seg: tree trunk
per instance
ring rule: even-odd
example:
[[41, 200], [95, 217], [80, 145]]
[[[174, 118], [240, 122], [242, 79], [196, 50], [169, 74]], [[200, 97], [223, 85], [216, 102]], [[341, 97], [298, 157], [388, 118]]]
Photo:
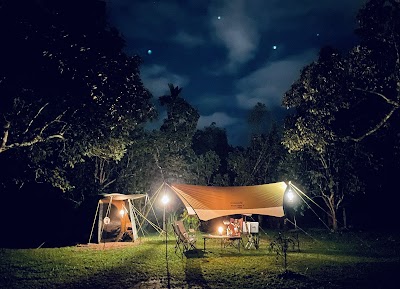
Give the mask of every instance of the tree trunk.
[[331, 210], [332, 216], [331, 215], [332, 221], [332, 229], [335, 233], [338, 229], [337, 218], [336, 211], [337, 210], [333, 209]]
[[327, 206], [329, 210], [330, 214], [327, 214], [327, 215], [329, 222], [330, 227], [331, 225], [331, 230], [335, 232], [337, 231], [338, 227], [337, 218], [337, 214], [335, 201], [333, 193], [331, 193], [330, 197], [327, 197], [324, 199]]
[[343, 223], [345, 230], [347, 227], [347, 219], [346, 210], [343, 206], [343, 212], [342, 210], [343, 216]]

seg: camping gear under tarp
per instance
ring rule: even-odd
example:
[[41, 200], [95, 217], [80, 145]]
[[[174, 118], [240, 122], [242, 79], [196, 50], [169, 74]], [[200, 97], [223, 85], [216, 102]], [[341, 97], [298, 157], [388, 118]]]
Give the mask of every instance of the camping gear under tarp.
[[268, 215], [278, 217], [284, 216], [283, 203], [284, 194], [288, 186], [284, 181], [275, 183], [252, 186], [224, 187], [208, 186], [202, 186], [182, 184], [172, 184], [169, 186], [183, 202], [189, 214], [197, 214], [200, 220], [206, 221], [214, 218], [231, 215], [240, 214], [255, 214]]
[[146, 198], [147, 194], [135, 194], [127, 195], [116, 193], [102, 195], [104, 197], [99, 200], [96, 213], [94, 220], [92, 229], [89, 240], [90, 244], [92, 236], [95, 222], [97, 221], [98, 227], [98, 234], [97, 239], [98, 243], [103, 242], [133, 241], [137, 240], [138, 235], [135, 218], [134, 205], [133, 201], [136, 200]]

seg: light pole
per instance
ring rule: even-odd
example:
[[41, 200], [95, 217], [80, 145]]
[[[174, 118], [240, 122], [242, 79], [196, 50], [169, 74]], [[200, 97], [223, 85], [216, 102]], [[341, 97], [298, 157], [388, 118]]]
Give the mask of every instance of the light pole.
[[[295, 229], [297, 229], [296, 214], [296, 208], [297, 204], [296, 204], [298, 200], [295, 193], [290, 186], [290, 184], [289, 183], [289, 188], [285, 191], [284, 196], [284, 201], [287, 208], [288, 210], [290, 207], [290, 211], [292, 211], [293, 215], [293, 223], [295, 227]], [[285, 219], [285, 225], [287, 220], [289, 219]]]
[[164, 206], [163, 209], [163, 230], [166, 234], [166, 205], [167, 205], [169, 201], [169, 197], [166, 195], [164, 195], [161, 200]]
[[168, 288], [170, 288], [170, 280], [169, 271], [168, 256], [167, 239], [167, 235], [166, 216], [166, 207], [169, 201], [169, 198], [165, 193], [161, 200], [164, 206], [163, 211], [163, 230], [165, 234], [165, 250], [166, 264], [167, 276], [168, 284]]

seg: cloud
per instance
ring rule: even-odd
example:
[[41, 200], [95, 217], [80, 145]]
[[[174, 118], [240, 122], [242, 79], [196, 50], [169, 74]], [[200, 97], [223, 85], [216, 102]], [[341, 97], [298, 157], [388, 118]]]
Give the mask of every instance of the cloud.
[[[232, 94], [217, 94], [212, 92], [208, 92], [210, 93], [201, 94], [194, 97], [190, 99], [190, 103], [195, 107], [203, 114], [210, 114], [216, 111], [233, 111], [237, 108], [237, 104], [232, 99]], [[188, 95], [192, 95], [190, 92]]]
[[247, 1], [243, 0], [231, 0], [225, 1], [222, 7], [212, 7], [210, 12], [212, 32], [216, 40], [224, 45], [228, 52], [228, 62], [226, 69], [230, 72], [236, 71], [240, 65], [244, 64], [254, 57], [258, 46], [260, 36], [258, 32], [256, 24], [246, 13], [246, 7]]
[[226, 128], [227, 127], [235, 124], [239, 122], [239, 119], [237, 118], [230, 117], [230, 116], [223, 112], [216, 112], [212, 114], [207, 116], [200, 116], [197, 127], [201, 129], [212, 124], [211, 123], [215, 122], [218, 127]]
[[154, 40], [155, 37], [163, 41], [170, 37], [171, 33], [179, 23], [184, 23], [186, 16], [184, 7], [175, 1], [157, 1], [157, 4], [153, 1], [112, 0], [108, 0], [109, 6], [111, 10], [110, 16], [112, 21], [119, 29], [126, 38], [138, 38], [150, 40]]
[[167, 70], [166, 66], [156, 65], [155, 64], [150, 66], [143, 66], [141, 69], [141, 78], [146, 88], [148, 88], [155, 97], [158, 97], [163, 95], [169, 91], [168, 83], [171, 83], [177, 86], [181, 87], [186, 85], [189, 81], [187, 77], [176, 74]]
[[183, 45], [190, 48], [202, 45], [206, 42], [205, 41], [202, 37], [189, 34], [183, 31], [181, 31], [172, 38], [172, 40], [175, 42]]
[[310, 50], [298, 55], [293, 56], [267, 63], [265, 65], [239, 80], [236, 87], [237, 89], [236, 99], [239, 106], [246, 109], [250, 109], [259, 102], [267, 105], [267, 107], [271, 108], [280, 106], [283, 94], [289, 89], [291, 85], [299, 76], [302, 68], [316, 58], [317, 52], [314, 50]]

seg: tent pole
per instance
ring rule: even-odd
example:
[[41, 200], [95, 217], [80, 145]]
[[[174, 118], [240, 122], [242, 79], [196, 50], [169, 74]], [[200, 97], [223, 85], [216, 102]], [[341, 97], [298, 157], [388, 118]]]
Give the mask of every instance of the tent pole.
[[133, 200], [129, 200], [128, 198], [129, 214], [131, 221], [132, 229], [133, 241], [136, 241], [138, 239], [138, 235], [136, 226], [136, 222], [132, 212], [133, 208]]
[[94, 227], [96, 220], [99, 208], [99, 201], [96, 209], [96, 211], [95, 216], [93, 222], [90, 235], [88, 243], [90, 243], [90, 241], [91, 241], [94, 228]]
[[[99, 225], [99, 229], [101, 228], [101, 230], [99, 230], [99, 235], [98, 243], [101, 243], [101, 238], [105, 225], [102, 219], [102, 224], [100, 227], [100, 222]], [[113, 198], [111, 195], [110, 199], [109, 204], [107, 208], [106, 215], [105, 217], [108, 217], [110, 212]], [[102, 206], [101, 208], [100, 207], [102, 213]]]
[[100, 243], [101, 243], [102, 230], [104, 225], [103, 222], [103, 211], [104, 211], [103, 207], [103, 203], [100, 199], [99, 202], [99, 214], [98, 231], [98, 237], [97, 242]]

